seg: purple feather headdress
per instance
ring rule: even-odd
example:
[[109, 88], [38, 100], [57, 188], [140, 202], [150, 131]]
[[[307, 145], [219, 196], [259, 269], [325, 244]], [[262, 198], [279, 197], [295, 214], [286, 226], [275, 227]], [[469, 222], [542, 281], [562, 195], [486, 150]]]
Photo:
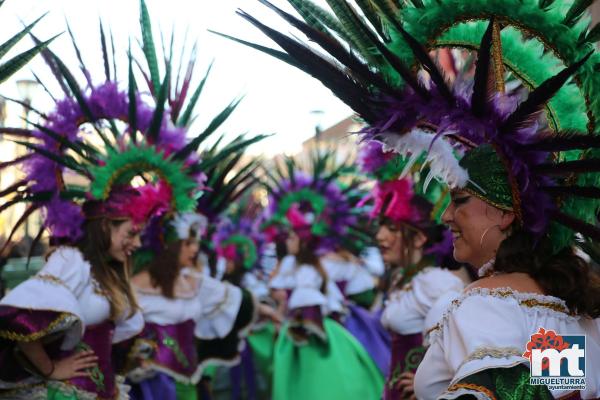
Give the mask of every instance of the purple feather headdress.
[[[53, 236], [75, 240], [80, 237], [82, 221], [85, 217], [77, 203], [61, 198], [60, 194], [64, 188], [64, 174], [71, 169], [58, 161], [65, 155], [67, 149], [55, 137], [47, 135], [48, 129], [70, 142], [76, 144], [83, 144], [92, 133], [90, 127], [86, 130], [82, 130], [82, 124], [94, 121], [109, 120], [127, 122], [129, 107], [128, 94], [119, 90], [115, 82], [107, 82], [92, 89], [83, 101], [87, 104], [90, 114], [86, 115], [75, 98], [66, 98], [57, 103], [56, 108], [39, 128], [32, 131], [31, 136], [39, 140], [39, 152], [32, 154], [23, 164], [30, 184], [29, 188], [33, 196], [43, 194], [52, 198], [43, 205], [44, 224], [50, 231]], [[182, 149], [186, 145], [185, 130], [171, 125], [168, 119], [163, 118], [156, 140], [148, 141], [167, 156]], [[136, 115], [137, 129], [142, 132], [147, 131], [150, 126], [154, 110], [140, 99], [139, 94], [136, 98]], [[124, 131], [120, 141], [114, 144], [124, 149], [128, 146], [122, 141], [130, 131]], [[201, 174], [195, 174], [195, 181], [201, 184], [203, 179]], [[48, 158], [47, 153], [56, 156], [56, 158]], [[196, 163], [191, 158], [188, 163]], [[71, 218], [64, 218], [67, 214]]]
[[[600, 241], [600, 230], [589, 223], [596, 221], [596, 212], [600, 207], [600, 190], [596, 187], [600, 180], [600, 136], [581, 132], [551, 132], [539, 121], [542, 109], [581, 67], [592, 57], [598, 63], [598, 57], [590, 47], [587, 55], [571, 60], [562, 71], [535, 86], [526, 98], [497, 92], [496, 85], [505, 77], [492, 67], [494, 62], [500, 63], [492, 52], [494, 30], [499, 33], [502, 28], [492, 17], [479, 45], [472, 90], [461, 81], [451, 88], [424, 46], [406, 31], [403, 23], [383, 9], [370, 10], [389, 23], [394, 37], [401, 41], [428, 76], [427, 82], [423, 80], [380, 38], [388, 35], [375, 33], [344, 1], [339, 5], [348, 12], [348, 20], [343, 21], [364, 35], [369, 47], [369, 57], [375, 57], [387, 67], [379, 71], [376, 65], [368, 65], [334, 37], [264, 1], [262, 1], [329, 54], [323, 55], [294, 38], [289, 37], [263, 24], [243, 11], [238, 13], [273, 40], [284, 50], [278, 57], [305, 71], [322, 82], [370, 125], [361, 132], [365, 138], [381, 140], [389, 148], [406, 157], [418, 157], [425, 151], [430, 170], [424, 186], [435, 177], [452, 187], [468, 190], [494, 205], [513, 211], [522, 228], [537, 237], [549, 234], [556, 251], [572, 243], [574, 231]], [[390, 79], [390, 71], [402, 78], [403, 85], [397, 85]], [[580, 159], [565, 159], [564, 152], [578, 153]], [[492, 169], [498, 173], [492, 178], [482, 172]], [[491, 181], [502, 181], [503, 185], [496, 185]], [[588, 99], [592, 93], [585, 92]]]
[[334, 180], [323, 177], [315, 177], [298, 170], [294, 170], [291, 176], [270, 186], [269, 204], [267, 209], [265, 227], [274, 226], [291, 229], [300, 236], [301, 240], [313, 240], [316, 245], [316, 252], [323, 253], [335, 249], [348, 234], [351, 227], [357, 224], [357, 216], [353, 214], [352, 209], [347, 198]]
[[225, 259], [240, 263], [246, 271], [259, 267], [264, 253], [265, 237], [260, 228], [260, 221], [242, 217], [235, 221], [229, 218], [223, 218], [218, 225], [215, 233], [212, 238], [212, 242], [215, 246], [217, 254]]
[[[20, 165], [24, 170], [27, 177], [1, 193], [7, 200], [2, 210], [19, 203], [27, 203], [26, 211], [12, 229], [10, 238], [34, 211], [40, 210], [44, 218], [43, 225], [33, 241], [38, 242], [46, 228], [52, 237], [60, 242], [75, 242], [81, 238], [85, 218], [131, 218], [136, 224], [142, 224], [156, 214], [192, 210], [195, 206], [194, 198], [203, 188], [204, 177], [201, 161], [195, 152], [199, 143], [186, 139], [186, 128], [173, 124], [169, 108], [165, 110], [165, 99], [157, 92], [152, 105], [142, 97], [133, 78], [128, 83], [127, 90], [122, 90], [107, 68], [104, 83], [94, 85], [85, 67], [81, 67], [87, 82], [80, 87], [74, 75], [58, 56], [46, 48], [42, 54], [64, 93], [64, 99], [55, 100], [55, 109], [47, 115], [36, 111], [41, 117], [41, 123], [31, 123], [33, 129], [0, 128], [3, 133], [18, 138], [15, 142], [27, 148], [29, 153], [1, 166]], [[105, 58], [105, 65], [111, 65], [110, 59]], [[138, 179], [137, 188], [130, 187]]]

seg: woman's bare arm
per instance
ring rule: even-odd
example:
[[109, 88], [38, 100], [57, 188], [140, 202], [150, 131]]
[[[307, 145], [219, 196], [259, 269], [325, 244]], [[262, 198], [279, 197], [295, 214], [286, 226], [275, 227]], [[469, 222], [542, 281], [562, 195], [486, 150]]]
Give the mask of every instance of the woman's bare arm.
[[33, 365], [42, 376], [56, 380], [64, 380], [76, 377], [87, 376], [88, 374], [85, 370], [95, 366], [98, 359], [93, 351], [84, 351], [75, 353], [68, 357], [55, 361], [50, 359], [41, 342], [38, 340], [30, 342], [18, 342], [19, 347], [26, 357]]
[[47, 377], [51, 375], [53, 371], [54, 367], [52, 360], [49, 357], [42, 344], [40, 340], [28, 342], [18, 342], [18, 346], [25, 356], [30, 361], [40, 374]]

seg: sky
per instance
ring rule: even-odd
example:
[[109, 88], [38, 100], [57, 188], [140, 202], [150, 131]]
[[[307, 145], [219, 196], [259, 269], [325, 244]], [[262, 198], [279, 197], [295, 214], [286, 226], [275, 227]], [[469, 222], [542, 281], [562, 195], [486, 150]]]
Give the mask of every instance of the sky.
[[[196, 80], [200, 80], [210, 62], [214, 60], [211, 75], [197, 109], [199, 116], [190, 133], [200, 132], [213, 117], [233, 99], [243, 95], [243, 101], [221, 131], [232, 137], [245, 132], [252, 134], [271, 133], [275, 135], [254, 146], [250, 153], [271, 156], [278, 153], [292, 154], [300, 150], [301, 143], [313, 135], [316, 123], [324, 129], [351, 115], [351, 111], [318, 82], [304, 73], [268, 56], [210, 33], [209, 29], [263, 44], [276, 47], [255, 28], [234, 13], [238, 7], [286, 33], [294, 33], [272, 12], [255, 0], [146, 0], [156, 38], [161, 30], [168, 34], [174, 26], [177, 37], [182, 38], [188, 29], [188, 43], [197, 42], [199, 51]], [[21, 21], [28, 22], [47, 12], [43, 20], [35, 27], [34, 32], [38, 37], [47, 38], [61, 32], [66, 32], [52, 43], [51, 47], [73, 71], [78, 65], [66, 29], [65, 19], [69, 21], [86, 64], [91, 70], [93, 77], [103, 78], [102, 58], [98, 25], [99, 19], [112, 30], [118, 54], [118, 68], [124, 78], [127, 68], [125, 55], [128, 37], [140, 38], [140, 30], [138, 21], [139, 4], [138, 0], [7, 0], [0, 10], [3, 27], [0, 40], [4, 41], [21, 28]], [[31, 78], [31, 69], [45, 81], [52, 82], [52, 78], [40, 57], [0, 87], [0, 94], [17, 97], [15, 80]], [[32, 104], [47, 111], [53, 105], [41, 89]], [[22, 50], [31, 45], [31, 40], [25, 39], [15, 51]], [[290, 11], [287, 3], [282, 0], [275, 3]], [[55, 95], [60, 93], [57, 87], [50, 85]], [[178, 43], [176, 50], [183, 47]]]

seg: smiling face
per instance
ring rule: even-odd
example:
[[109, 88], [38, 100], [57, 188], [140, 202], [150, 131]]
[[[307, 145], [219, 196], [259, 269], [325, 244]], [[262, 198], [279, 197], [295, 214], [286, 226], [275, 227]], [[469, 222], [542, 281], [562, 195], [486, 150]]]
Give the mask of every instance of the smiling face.
[[506, 232], [510, 227], [515, 218], [514, 213], [496, 208], [465, 191], [457, 190], [451, 193], [451, 201], [442, 216], [442, 221], [452, 230], [454, 250], [454, 257], [457, 261], [470, 264], [475, 267], [480, 267], [494, 257], [501, 243], [506, 236]]
[[200, 249], [199, 240], [192, 238], [186, 240], [182, 240], [181, 246], [180, 248], [178, 261], [181, 268], [188, 267], [192, 267], [196, 265], [196, 260]]
[[142, 246], [140, 237], [141, 229], [139, 226], [134, 226], [131, 220], [127, 220], [123, 221], [109, 221], [110, 237], [110, 242], [109, 255], [119, 262], [125, 263], [135, 250]]

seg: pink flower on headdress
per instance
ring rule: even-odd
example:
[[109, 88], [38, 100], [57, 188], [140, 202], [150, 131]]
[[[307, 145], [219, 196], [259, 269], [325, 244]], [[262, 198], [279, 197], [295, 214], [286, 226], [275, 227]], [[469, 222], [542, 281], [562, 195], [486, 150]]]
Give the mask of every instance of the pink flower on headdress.
[[419, 217], [418, 212], [412, 208], [411, 201], [413, 197], [412, 182], [410, 179], [403, 179], [379, 183], [375, 190], [374, 196], [376, 201], [371, 214], [372, 217], [377, 217], [381, 215], [383, 210], [383, 216], [388, 218], [395, 222], [416, 222]]
[[310, 222], [306, 218], [306, 217], [300, 210], [300, 206], [297, 204], [293, 204], [285, 214], [286, 217], [292, 226], [292, 229], [297, 230], [303, 230], [310, 227]]
[[263, 229], [263, 233], [265, 236], [267, 242], [275, 242], [280, 235], [281, 235], [281, 232], [276, 225], [269, 225]]
[[158, 185], [148, 184], [138, 188], [139, 196], [132, 197], [129, 202], [123, 205], [123, 212], [130, 217], [135, 224], [141, 224], [145, 222], [155, 215], [158, 215], [168, 211], [171, 205], [172, 193], [171, 187], [161, 181]]
[[217, 249], [217, 254], [222, 257], [228, 260], [235, 261], [237, 256], [237, 252], [236, 247], [234, 244], [230, 244], [224, 247], [218, 246]]

